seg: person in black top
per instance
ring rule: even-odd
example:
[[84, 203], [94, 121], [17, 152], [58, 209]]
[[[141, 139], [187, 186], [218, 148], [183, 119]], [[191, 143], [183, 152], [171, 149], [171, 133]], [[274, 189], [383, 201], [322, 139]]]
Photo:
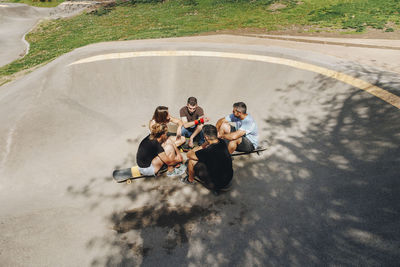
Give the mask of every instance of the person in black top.
[[[141, 142], [138, 149], [137, 156], [137, 162], [139, 170], [142, 175], [151, 176], [156, 174], [161, 168], [165, 163], [168, 167], [168, 176], [177, 176], [183, 174], [185, 171], [185, 167], [181, 167], [175, 169], [174, 166], [183, 161], [182, 156], [174, 143], [168, 143], [164, 142], [169, 138], [167, 136], [168, 128], [166, 124], [155, 123], [151, 128], [151, 134], [144, 138]], [[185, 166], [182, 163], [181, 166]]]
[[222, 139], [217, 138], [218, 133], [216, 127], [208, 124], [203, 126], [203, 132], [206, 142], [202, 145], [192, 150], [187, 153], [188, 160], [188, 176], [182, 179], [182, 182], [189, 183], [194, 183], [194, 177], [197, 176], [203, 185], [207, 188], [218, 193], [219, 190], [229, 187], [233, 176], [232, 161], [227, 145]]

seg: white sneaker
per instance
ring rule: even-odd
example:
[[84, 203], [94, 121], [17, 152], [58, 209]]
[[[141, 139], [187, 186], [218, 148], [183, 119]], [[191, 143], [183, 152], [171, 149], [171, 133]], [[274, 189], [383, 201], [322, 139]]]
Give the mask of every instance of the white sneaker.
[[181, 174], [185, 174], [187, 167], [186, 168], [185, 164], [181, 164], [180, 167], [174, 169], [174, 170], [178, 176], [183, 175]]
[[181, 164], [180, 167], [176, 168], [171, 172], [167, 172], [167, 176], [170, 177], [175, 177], [183, 175], [186, 171], [187, 167], [183, 164]]
[[177, 177], [178, 176], [175, 171], [175, 168], [174, 170], [170, 172], [169, 170], [166, 174], [168, 177]]

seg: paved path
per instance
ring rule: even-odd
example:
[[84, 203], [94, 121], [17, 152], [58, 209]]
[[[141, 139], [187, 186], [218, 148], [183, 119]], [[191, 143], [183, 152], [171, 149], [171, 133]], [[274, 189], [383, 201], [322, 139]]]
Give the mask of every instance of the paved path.
[[0, 1], [0, 67], [5, 65], [15, 60], [24, 56], [29, 50], [29, 45], [25, 40], [25, 36], [41, 19], [51, 19], [72, 16], [80, 12], [85, 8], [96, 3], [95, 1], [73, 1], [75, 2], [67, 1], [54, 8], [43, 8], [35, 7], [24, 4], [4, 3]]
[[49, 9], [32, 7], [27, 5], [4, 3], [0, 3], [0, 66], [5, 65], [24, 55], [28, 48], [28, 44], [24, 40], [24, 35], [34, 27], [39, 19], [44, 17], [49, 16]]
[[[390, 266], [399, 263], [400, 231], [399, 181], [400, 163], [400, 111], [396, 105], [400, 95], [400, 79], [397, 73], [372, 66], [362, 65], [318, 50], [298, 49], [270, 42], [285, 41], [235, 36], [207, 36], [201, 37], [102, 43], [80, 48], [17, 80], [0, 87], [0, 201], [0, 262], [6, 266], [161, 266], [230, 266], [271, 265], [290, 266], [331, 265]], [[239, 100], [246, 102], [249, 112], [257, 120], [261, 138], [272, 142], [271, 148], [261, 156], [245, 156], [234, 160], [234, 185], [230, 192], [216, 197], [198, 185], [193, 186], [183, 185], [176, 179], [161, 178], [135, 181], [132, 185], [115, 184], [111, 179], [112, 169], [134, 165], [138, 144], [147, 133], [146, 125], [157, 105], [167, 105], [174, 116], [190, 95], [196, 96], [212, 122], [230, 112], [232, 103]], [[369, 89], [375, 86], [392, 97], [393, 103], [372, 94]]]

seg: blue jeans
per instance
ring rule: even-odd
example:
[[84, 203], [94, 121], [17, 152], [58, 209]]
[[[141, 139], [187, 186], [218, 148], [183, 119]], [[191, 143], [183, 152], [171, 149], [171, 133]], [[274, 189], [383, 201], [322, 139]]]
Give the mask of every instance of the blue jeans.
[[[196, 129], [197, 126], [192, 126], [194, 127], [186, 128], [182, 127], [181, 131], [181, 135], [186, 137], [190, 137]], [[196, 140], [197, 140], [199, 145], [203, 144], [205, 142], [203, 133], [201, 130], [198, 135], [193, 139]]]

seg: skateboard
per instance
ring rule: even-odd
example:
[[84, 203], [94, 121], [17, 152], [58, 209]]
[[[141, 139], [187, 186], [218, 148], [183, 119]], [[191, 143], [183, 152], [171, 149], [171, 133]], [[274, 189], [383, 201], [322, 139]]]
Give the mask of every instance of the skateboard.
[[231, 156], [247, 155], [248, 154], [257, 153], [257, 155], [260, 155], [260, 152], [264, 151], [268, 149], [268, 147], [264, 146], [260, 146], [262, 147], [258, 147], [252, 151], [248, 152], [242, 152], [236, 151], [231, 154]]
[[116, 182], [120, 183], [125, 182], [129, 185], [133, 180], [143, 178], [156, 177], [161, 175], [166, 172], [167, 172], [167, 168], [161, 168], [156, 175], [149, 176], [143, 175], [140, 173], [139, 168], [138, 166], [133, 166], [133, 167], [125, 169], [115, 170], [113, 172], [113, 177]]

